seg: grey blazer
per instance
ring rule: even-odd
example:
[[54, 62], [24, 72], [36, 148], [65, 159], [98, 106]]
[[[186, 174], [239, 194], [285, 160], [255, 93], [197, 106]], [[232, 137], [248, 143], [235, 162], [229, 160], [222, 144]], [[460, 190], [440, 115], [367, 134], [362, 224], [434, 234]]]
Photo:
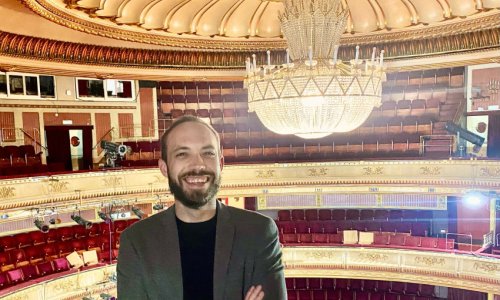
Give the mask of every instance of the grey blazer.
[[[283, 300], [287, 299], [277, 228], [273, 220], [260, 214], [227, 206], [218, 201], [218, 207], [215, 248], [214, 273], [214, 300], [241, 300], [252, 285], [262, 284], [266, 300]], [[180, 254], [174, 206], [164, 211], [132, 225], [121, 234], [117, 268], [118, 284], [118, 300], [135, 299], [158, 299], [183, 300], [183, 287]]]

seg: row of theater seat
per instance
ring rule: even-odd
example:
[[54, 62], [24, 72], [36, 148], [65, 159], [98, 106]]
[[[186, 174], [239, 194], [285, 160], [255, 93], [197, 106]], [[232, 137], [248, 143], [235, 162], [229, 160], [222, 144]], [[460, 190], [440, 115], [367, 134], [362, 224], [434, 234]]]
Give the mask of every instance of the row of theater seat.
[[0, 252], [0, 271], [6, 271], [26, 265], [35, 265], [43, 261], [48, 261], [59, 258], [63, 258], [74, 251], [79, 252], [81, 251], [96, 250], [99, 261], [110, 261], [110, 254], [112, 259], [116, 258], [116, 251], [109, 252], [110, 246], [114, 251], [119, 247], [119, 234], [114, 234], [111, 238], [107, 236], [88, 237], [84, 238], [65, 241], [59, 241], [52, 243], [30, 246], [19, 249], [14, 249], [3, 252]]
[[36, 230], [36, 231], [17, 233], [19, 234], [0, 237], [0, 252], [32, 246], [35, 246], [48, 243], [61, 242], [77, 239], [100, 236], [105, 236], [109, 234], [110, 228], [112, 233], [121, 233], [125, 228], [139, 220], [137, 219], [131, 219], [127, 220], [117, 220], [109, 224], [104, 222], [98, 223], [94, 223], [92, 227], [88, 229], [80, 225], [52, 228], [46, 233]]
[[27, 264], [14, 269], [9, 270], [4, 272], [0, 272], [0, 290], [28, 281], [33, 280], [41, 279], [42, 277], [51, 275], [55, 273], [64, 272], [70, 270], [70, 266], [66, 258], [59, 258], [49, 261], [43, 261], [36, 264]]
[[80, 225], [51, 229], [47, 234], [37, 231], [22, 233], [11, 236], [0, 237], [1, 252], [0, 250], [0, 290], [15, 286], [23, 282], [42, 280], [53, 274], [70, 270], [66, 256], [73, 252], [79, 252], [91, 250], [96, 250], [99, 263], [105, 263], [115, 260], [118, 254], [119, 240], [120, 233], [127, 227], [135, 223], [139, 219], [115, 220], [111, 225], [104, 222], [94, 224], [89, 231]]
[[338, 289], [359, 291], [378, 292], [387, 292], [403, 294], [418, 295], [427, 296], [431, 297], [435, 296], [434, 286], [430, 285], [411, 283], [372, 280], [356, 279], [332, 278], [286, 278], [286, 285], [288, 290], [334, 290]]
[[280, 233], [337, 233], [346, 230], [353, 230], [375, 232], [409, 233], [416, 236], [429, 236], [430, 224], [428, 221], [413, 222], [409, 221], [368, 221], [362, 220], [352, 221], [348, 220], [336, 221], [335, 220], [325, 221], [320, 220], [312, 221], [298, 220], [300, 221], [276, 221]]
[[288, 300], [427, 300], [442, 299], [438, 298], [423, 296], [416, 296], [412, 295], [396, 294], [385, 292], [367, 292], [361, 291], [339, 290], [301, 290], [297, 291], [293, 290], [287, 290]]
[[395, 209], [391, 210], [383, 209], [304, 209], [293, 209], [291, 210], [279, 210], [277, 214], [278, 216], [278, 221], [288, 221], [292, 220], [294, 221], [305, 220], [309, 221], [320, 220], [334, 220], [338, 221], [345, 220], [374, 220], [385, 221], [389, 220], [410, 221], [428, 220], [432, 219], [432, 211], [424, 210], [401, 210]]
[[[292, 233], [279, 235], [280, 242], [286, 246], [325, 245], [334, 245], [336, 246], [344, 244], [351, 245], [358, 245], [379, 247], [402, 248], [408, 248], [422, 250], [451, 250], [455, 248], [455, 240], [451, 239], [432, 237], [426, 237], [412, 236], [402, 233], [385, 233], [359, 232], [351, 230], [340, 233], [333, 233], [329, 234], [323, 233], [310, 233], [300, 234]], [[345, 233], [349, 233], [348, 237]]]

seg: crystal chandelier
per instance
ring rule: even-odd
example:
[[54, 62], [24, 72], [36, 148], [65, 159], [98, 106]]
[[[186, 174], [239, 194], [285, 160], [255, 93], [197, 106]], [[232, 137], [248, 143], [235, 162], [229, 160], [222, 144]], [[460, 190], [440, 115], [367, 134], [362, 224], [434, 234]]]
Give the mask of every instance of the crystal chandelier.
[[355, 58], [346, 63], [337, 58], [340, 38], [345, 29], [349, 11], [342, 8], [341, 0], [284, 0], [284, 12], [279, 16], [283, 33], [289, 43], [286, 52], [286, 64], [272, 66], [269, 51], [267, 51], [267, 65], [257, 66], [255, 53], [252, 62], [249, 57], [246, 62], [246, 75], [245, 84], [248, 89], [249, 112], [255, 111], [262, 123], [270, 130], [279, 134], [292, 134], [307, 139], [320, 138], [336, 132], [349, 132], [362, 125], [375, 107], [381, 104], [381, 85], [385, 78], [383, 66], [383, 53], [376, 59], [376, 49], [373, 48], [371, 60], [359, 60], [359, 46], [356, 47]]

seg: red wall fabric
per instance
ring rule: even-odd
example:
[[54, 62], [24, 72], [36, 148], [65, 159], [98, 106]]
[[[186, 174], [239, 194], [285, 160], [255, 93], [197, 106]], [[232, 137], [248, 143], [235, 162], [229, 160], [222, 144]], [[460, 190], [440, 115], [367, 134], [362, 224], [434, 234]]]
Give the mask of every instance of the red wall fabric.
[[472, 234], [472, 238], [476, 240], [483, 240], [483, 235], [489, 232], [489, 228], [490, 210], [489, 200], [481, 201], [483, 202], [476, 206], [469, 205], [464, 199], [464, 197], [458, 198], [457, 205], [457, 227], [458, 233], [468, 234]]

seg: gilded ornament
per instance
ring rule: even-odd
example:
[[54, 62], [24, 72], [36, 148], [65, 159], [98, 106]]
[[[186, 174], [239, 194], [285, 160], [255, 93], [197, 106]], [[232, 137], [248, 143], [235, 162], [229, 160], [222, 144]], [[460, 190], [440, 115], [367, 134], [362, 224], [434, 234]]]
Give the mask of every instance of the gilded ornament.
[[305, 252], [304, 255], [309, 258], [316, 260], [333, 260], [336, 256], [334, 252], [330, 251], [312, 251], [310, 252]]
[[490, 167], [484, 167], [480, 169], [480, 174], [478, 174], [482, 177], [500, 177], [500, 167], [494, 167], [496, 168]]
[[382, 167], [365, 167], [363, 168], [364, 172], [363, 175], [383, 175], [384, 173], [384, 168]]
[[116, 188], [116, 187], [121, 185], [122, 178], [121, 177], [113, 176], [114, 177], [105, 178], [103, 179], [105, 187], [111, 187]]
[[475, 262], [473, 266], [474, 269], [480, 271], [484, 271], [490, 273], [495, 272], [499, 272], [500, 270], [500, 265], [498, 264], [482, 262]]
[[308, 176], [312, 177], [321, 176], [326, 176], [327, 174], [327, 168], [311, 168], [313, 169], [308, 169]]
[[431, 167], [425, 166], [420, 168], [421, 170], [421, 175], [440, 175], [441, 171], [441, 167], [435, 166], [436, 167]]
[[431, 266], [440, 265], [444, 266], [445, 262], [445, 259], [443, 258], [431, 257], [422, 257], [419, 256], [415, 257], [415, 263], [418, 264], [422, 264], [427, 266]]
[[0, 198], [7, 198], [14, 197], [15, 195], [15, 188], [13, 187], [4, 187], [0, 188]]
[[70, 280], [62, 280], [58, 282], [54, 285], [54, 289], [58, 291], [67, 292], [73, 291], [76, 287], [76, 282], [70, 278], [68, 279]]
[[49, 192], [55, 193], [59, 193], [67, 190], [67, 185], [70, 183], [66, 181], [59, 181], [55, 180], [49, 182]]
[[365, 261], [373, 263], [376, 262], [383, 262], [388, 260], [389, 256], [385, 254], [375, 253], [360, 253], [359, 256], [358, 255], [360, 261]]
[[275, 170], [257, 170], [256, 173], [257, 173], [256, 178], [272, 178], [276, 177]]

